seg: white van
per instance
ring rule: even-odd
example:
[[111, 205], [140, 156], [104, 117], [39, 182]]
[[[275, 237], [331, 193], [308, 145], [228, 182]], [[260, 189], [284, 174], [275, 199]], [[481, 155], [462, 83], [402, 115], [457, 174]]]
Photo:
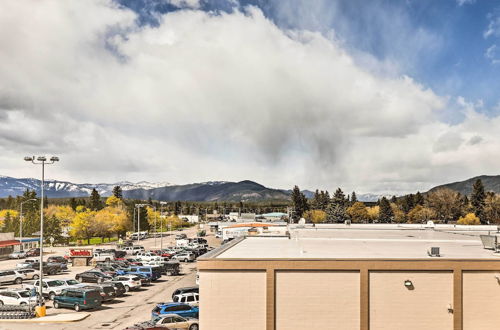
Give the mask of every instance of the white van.
[[134, 246], [130, 246], [123, 248], [123, 252], [124, 251], [129, 255], [134, 255], [140, 252], [144, 252], [145, 250], [143, 246], [139, 246], [138, 245]]

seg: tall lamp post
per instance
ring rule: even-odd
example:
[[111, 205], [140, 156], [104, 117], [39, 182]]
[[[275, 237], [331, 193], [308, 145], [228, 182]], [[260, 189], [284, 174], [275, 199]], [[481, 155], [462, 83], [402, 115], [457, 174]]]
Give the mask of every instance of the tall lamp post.
[[[37, 165], [41, 165], [42, 169], [41, 186], [41, 193], [40, 216], [40, 262], [39, 260], [40, 267], [39, 272], [40, 270], [39, 285], [39, 293], [42, 297], [42, 291], [43, 285], [42, 287], [43, 271], [43, 233], [44, 213], [43, 215], [44, 207], [44, 173], [45, 165], [53, 164], [59, 161], [59, 157], [52, 156], [48, 162], [46, 156], [39, 156], [35, 158], [35, 156], [28, 156], [23, 159]], [[38, 305], [42, 306], [42, 301], [40, 300]]]
[[137, 239], [139, 244], [140, 240], [140, 208], [143, 207], [148, 206], [152, 206], [149, 204], [135, 204], [135, 206], [138, 210], [137, 211], [137, 226], [138, 230], [137, 231], [138, 237]]
[[36, 201], [36, 199], [29, 199], [21, 203], [20, 206], [20, 233], [21, 251], [25, 250], [23, 249], [22, 240], [23, 236], [22, 232], [23, 228], [23, 204], [28, 203], [26, 202]]
[[160, 204], [160, 222], [161, 232], [160, 245], [160, 249], [163, 250], [163, 219], [166, 217], [163, 214], [163, 205], [165, 205], [168, 203], [164, 201], [161, 201]]

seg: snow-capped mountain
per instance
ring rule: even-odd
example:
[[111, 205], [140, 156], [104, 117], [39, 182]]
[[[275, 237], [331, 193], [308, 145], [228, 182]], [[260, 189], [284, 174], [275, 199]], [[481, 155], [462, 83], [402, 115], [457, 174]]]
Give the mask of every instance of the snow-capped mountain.
[[[124, 192], [125, 191], [140, 189], [151, 189], [169, 186], [172, 184], [166, 182], [154, 183], [143, 181], [135, 183], [126, 181], [114, 183], [104, 183], [92, 184], [88, 183], [78, 184], [64, 181], [50, 180], [46, 180], [44, 186], [44, 191], [48, 197], [84, 197], [89, 196], [93, 188], [97, 190], [101, 196], [110, 196], [114, 186], [120, 186]], [[4, 176], [0, 176], [0, 197], [14, 196], [21, 195], [28, 189], [37, 191], [39, 194], [41, 181], [33, 178], [15, 178]]]

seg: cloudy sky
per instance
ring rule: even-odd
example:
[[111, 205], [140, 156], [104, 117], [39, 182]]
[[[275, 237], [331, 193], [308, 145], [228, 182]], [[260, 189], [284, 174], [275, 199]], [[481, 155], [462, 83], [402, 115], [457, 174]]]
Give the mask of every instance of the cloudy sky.
[[332, 189], [338, 186], [350, 191], [403, 193], [429, 189], [433, 185], [484, 174], [499, 174], [500, 125], [500, 2], [466, 0], [346, 1], [320, 0], [74, 0], [1, 0], [0, 5], [0, 176], [37, 177], [39, 169], [22, 161], [26, 154], [60, 155], [61, 163], [48, 168], [47, 177], [75, 182], [152, 181], [186, 183], [213, 180], [233, 181], [251, 179], [271, 187], [288, 188], [296, 184], [304, 188]]

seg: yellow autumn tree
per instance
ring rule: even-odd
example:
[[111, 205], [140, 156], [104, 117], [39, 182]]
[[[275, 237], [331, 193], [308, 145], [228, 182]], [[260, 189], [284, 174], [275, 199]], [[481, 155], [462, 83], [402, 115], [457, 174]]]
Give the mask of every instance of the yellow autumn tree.
[[361, 202], [355, 202], [354, 204], [347, 209], [347, 213], [350, 217], [353, 222], [357, 223], [362, 222], [368, 219], [368, 213], [366, 209], [365, 204]]
[[408, 222], [411, 223], [420, 223], [425, 222], [429, 220], [432, 220], [435, 216], [435, 214], [433, 210], [429, 208], [419, 205], [418, 205], [408, 212]]
[[379, 206], [374, 206], [372, 207], [368, 207], [366, 208], [368, 217], [371, 221], [374, 221], [378, 219], [379, 217]]
[[79, 206], [77, 210], [76, 214], [71, 223], [71, 227], [70, 234], [73, 237], [80, 239], [87, 239], [90, 244], [90, 239], [93, 235], [93, 225], [95, 220], [96, 212]]
[[469, 213], [464, 216], [459, 218], [459, 219], [457, 222], [458, 224], [463, 225], [479, 225], [480, 223], [480, 219], [473, 213]]
[[322, 223], [326, 220], [327, 216], [326, 212], [325, 212], [321, 210], [307, 210], [303, 215], [304, 218], [310, 222], [315, 223]]
[[64, 205], [60, 206], [54, 205], [49, 205], [44, 211], [45, 216], [46, 218], [50, 218], [54, 217], [60, 220], [61, 225], [63, 226], [67, 226], [71, 224], [73, 219], [74, 218], [76, 214], [70, 206]]

